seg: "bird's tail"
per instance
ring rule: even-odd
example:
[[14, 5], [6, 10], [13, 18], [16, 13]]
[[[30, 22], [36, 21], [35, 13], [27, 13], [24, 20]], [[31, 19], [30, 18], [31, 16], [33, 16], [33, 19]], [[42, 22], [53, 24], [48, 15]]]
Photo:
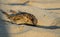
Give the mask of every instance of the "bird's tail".
[[10, 15], [6, 12], [2, 10], [0, 10], [1, 12], [7, 16], [8, 16]]

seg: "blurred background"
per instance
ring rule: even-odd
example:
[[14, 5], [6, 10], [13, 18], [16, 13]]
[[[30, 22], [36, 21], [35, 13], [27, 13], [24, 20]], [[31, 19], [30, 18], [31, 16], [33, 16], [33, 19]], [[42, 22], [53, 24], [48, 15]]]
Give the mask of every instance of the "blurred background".
[[[3, 10], [9, 13], [10, 15], [10, 12], [8, 11], [13, 10], [17, 12], [19, 11], [26, 12], [33, 14], [37, 19], [38, 21], [37, 25], [44, 26], [59, 26], [60, 27], [60, 0], [0, 0], [0, 10]], [[6, 19], [6, 17], [3, 13], [2, 15], [2, 12], [0, 12], [0, 37], [60, 37], [60, 28], [57, 29], [51, 29], [39, 28], [35, 27], [27, 26], [24, 25], [20, 26], [6, 22], [2, 21], [2, 19]], [[28, 3], [26, 3], [24, 2], [28, 1]], [[24, 5], [24, 3], [25, 3], [25, 4]]]

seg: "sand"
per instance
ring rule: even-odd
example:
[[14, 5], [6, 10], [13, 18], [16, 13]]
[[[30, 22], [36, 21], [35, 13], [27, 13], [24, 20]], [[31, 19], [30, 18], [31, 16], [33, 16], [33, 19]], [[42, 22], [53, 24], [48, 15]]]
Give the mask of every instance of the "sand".
[[[0, 3], [3, 3], [3, 4], [0, 4], [0, 9], [1, 9], [7, 12], [9, 12], [9, 14], [12, 14], [9, 12], [9, 10], [13, 10], [15, 11], [18, 12], [18, 9], [19, 11], [26, 12], [33, 14], [37, 18], [38, 22], [37, 25], [40, 25], [40, 26], [59, 26], [60, 27], [60, 20], [59, 19], [60, 19], [60, 10], [59, 9], [58, 10], [46, 10], [46, 9], [50, 9], [51, 8], [52, 9], [60, 8], [60, 4], [58, 0], [57, 1], [56, 0], [48, 0], [48, 1], [46, 0], [45, 2], [44, 0], [30, 0], [30, 2], [29, 3], [27, 3], [27, 5], [5, 5], [10, 3], [22, 3], [26, 1], [22, 1], [22, 2], [20, 2], [16, 0], [16, 1], [12, 0], [12, 2], [11, 2], [11, 0], [8, 3], [7, 0], [6, 1], [0, 0]], [[2, 19], [6, 19], [5, 16], [0, 12], [0, 37], [60, 37], [60, 28], [57, 29], [45, 29], [45, 28], [37, 28], [37, 27], [25, 26], [24, 24], [23, 26], [20, 26], [6, 22], [1, 21]], [[41, 1], [39, 2], [39, 1]], [[4, 4], [4, 3], [6, 3]]]

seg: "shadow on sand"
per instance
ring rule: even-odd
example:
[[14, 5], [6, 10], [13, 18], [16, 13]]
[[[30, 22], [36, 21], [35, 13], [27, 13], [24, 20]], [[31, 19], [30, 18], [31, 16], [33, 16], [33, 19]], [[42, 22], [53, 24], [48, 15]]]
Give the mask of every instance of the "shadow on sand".
[[6, 23], [2, 21], [2, 16], [0, 12], [0, 37], [9, 37], [8, 34], [8, 32], [6, 28], [8, 28], [4, 25], [6, 25]]
[[[30, 24], [24, 24], [24, 25], [26, 25], [26, 26], [37, 27], [37, 28], [43, 28], [43, 29], [60, 29], [60, 26], [38, 26], [38, 25], [30, 25]], [[23, 25], [23, 24], [22, 24]]]

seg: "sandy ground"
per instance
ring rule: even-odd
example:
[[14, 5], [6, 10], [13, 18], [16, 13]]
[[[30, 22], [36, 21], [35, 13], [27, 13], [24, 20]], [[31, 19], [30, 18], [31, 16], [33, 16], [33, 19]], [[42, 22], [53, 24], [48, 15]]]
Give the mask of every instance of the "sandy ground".
[[[47, 1], [41, 0], [29, 0], [33, 2], [28, 3], [28, 5], [17, 5], [19, 6], [15, 5], [10, 5], [0, 4], [0, 8], [1, 9], [7, 12], [9, 12], [10, 15], [9, 9], [10, 10], [16, 10], [14, 11], [18, 12], [18, 10], [23, 12], [27, 12], [33, 14], [38, 20], [38, 24], [36, 25], [45, 26], [59, 26], [60, 27], [60, 11], [59, 9], [57, 10], [46, 10], [44, 9], [54, 8], [60, 8], [60, 4], [59, 1], [54, 0], [56, 1], [52, 0], [47, 0], [49, 1], [45, 0]], [[0, 37], [60, 37], [60, 29], [59, 27], [59, 29], [50, 29], [40, 28], [27, 26], [24, 25], [20, 26], [6, 22], [2, 21], [2, 19], [6, 19], [4, 15], [3, 17], [3, 15], [0, 11]], [[12, 2], [17, 3], [15, 2], [17, 1], [19, 4], [19, 1], [16, 0], [16, 1], [14, 1], [14, 0], [11, 2], [11, 1], [11, 0], [8, 2], [4, 2], [3, 0], [0, 0], [0, 3], [2, 2], [6, 3], [10, 3], [10, 2], [13, 3]], [[23, 3], [23, 1], [26, 2], [24, 0], [21, 2], [20, 3]], [[58, 24], [56, 23], [59, 22]], [[39, 3], [37, 3], [38, 1]], [[8, 0], [6, 0], [6, 1], [7, 1]], [[36, 3], [36, 1], [37, 1], [37, 2]], [[41, 2], [39, 2], [39, 1], [40, 1]], [[51, 4], [51, 2], [52, 2], [52, 3]], [[56, 21], [56, 22], [55, 23], [55, 21]], [[53, 23], [55, 24], [52, 24]]]

